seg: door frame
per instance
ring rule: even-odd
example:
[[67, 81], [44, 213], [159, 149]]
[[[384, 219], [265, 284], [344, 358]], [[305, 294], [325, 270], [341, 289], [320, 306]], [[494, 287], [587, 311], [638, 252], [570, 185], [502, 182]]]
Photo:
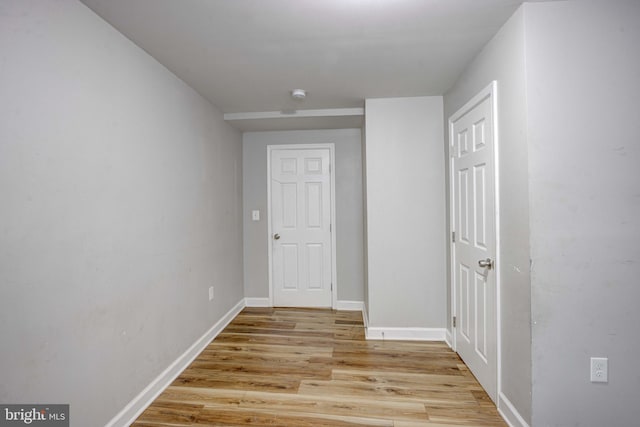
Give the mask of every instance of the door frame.
[[[452, 318], [457, 315], [457, 296], [455, 266], [455, 242], [451, 241], [455, 230], [455, 196], [454, 139], [453, 131], [455, 122], [476, 106], [487, 98], [491, 98], [492, 122], [493, 130], [494, 194], [495, 250], [494, 261], [495, 265], [496, 299], [495, 303], [496, 313], [496, 385], [496, 407], [500, 399], [501, 391], [501, 352], [502, 348], [500, 331], [501, 327], [501, 278], [500, 269], [501, 265], [500, 224], [499, 159], [499, 127], [497, 102], [498, 92], [497, 82], [495, 80], [481, 90], [459, 109], [449, 117], [448, 122], [449, 137], [448, 146], [449, 176], [449, 202], [450, 218], [449, 229], [450, 255], [450, 278], [449, 285], [451, 292], [450, 308]], [[457, 329], [451, 322], [451, 347], [456, 352], [457, 338]]]
[[273, 274], [273, 269], [272, 220], [271, 204], [272, 200], [271, 193], [272, 193], [271, 182], [271, 165], [272, 151], [279, 150], [329, 149], [330, 163], [329, 167], [330, 179], [330, 201], [331, 205], [330, 209], [331, 233], [331, 282], [332, 308], [337, 309], [337, 297], [338, 291], [336, 255], [336, 233], [337, 235], [335, 200], [335, 143], [315, 143], [313, 144], [289, 144], [267, 145], [267, 228], [268, 266], [269, 294], [268, 298], [269, 302], [269, 306], [274, 307]]

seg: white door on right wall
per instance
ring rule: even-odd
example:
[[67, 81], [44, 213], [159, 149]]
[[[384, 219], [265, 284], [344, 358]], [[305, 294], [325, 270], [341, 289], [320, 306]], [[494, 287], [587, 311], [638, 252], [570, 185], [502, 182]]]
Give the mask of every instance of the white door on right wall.
[[449, 120], [450, 140], [452, 196], [452, 228], [455, 234], [452, 250], [454, 297], [456, 324], [453, 330], [455, 349], [495, 403], [497, 396], [497, 286], [495, 265], [496, 245], [494, 140], [494, 118], [495, 82], [471, 100]]

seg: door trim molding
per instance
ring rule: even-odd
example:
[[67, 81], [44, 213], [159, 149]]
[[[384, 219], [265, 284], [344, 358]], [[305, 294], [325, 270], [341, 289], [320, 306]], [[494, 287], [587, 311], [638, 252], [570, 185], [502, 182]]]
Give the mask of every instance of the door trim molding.
[[453, 350], [453, 339], [451, 331], [447, 328], [445, 328], [445, 336], [444, 340], [449, 347]]
[[291, 144], [267, 145], [267, 224], [268, 232], [266, 237], [268, 250], [268, 265], [269, 295], [268, 297], [270, 306], [274, 307], [273, 275], [272, 254], [273, 248], [271, 239], [272, 233], [271, 214], [271, 153], [275, 150], [284, 150], [288, 149], [292, 150], [309, 149], [329, 149], [330, 161], [330, 199], [331, 207], [330, 211], [332, 228], [331, 235], [331, 272], [332, 288], [331, 292], [332, 298], [332, 308], [337, 310], [338, 302], [337, 298], [338, 292], [336, 253], [336, 238], [337, 232], [335, 202], [335, 143], [317, 143], [315, 144]]
[[[450, 212], [449, 237], [455, 230], [455, 180], [454, 157], [454, 142], [453, 127], [455, 122], [485, 99], [491, 97], [493, 135], [494, 187], [495, 194], [494, 203], [495, 237], [495, 248], [496, 300], [496, 366], [497, 374], [496, 407], [500, 401], [501, 391], [501, 379], [502, 375], [501, 364], [501, 337], [500, 333], [501, 327], [501, 276], [500, 272], [501, 268], [500, 222], [499, 159], [499, 127], [497, 102], [498, 92], [497, 81], [495, 80], [481, 90], [459, 109], [449, 117], [448, 122], [449, 135], [448, 146], [449, 176], [449, 208]], [[449, 287], [451, 291], [451, 299], [450, 304], [451, 316], [457, 316], [456, 301], [455, 270], [455, 243], [450, 241], [450, 274]], [[456, 352], [457, 329], [451, 325], [451, 340], [450, 347]]]

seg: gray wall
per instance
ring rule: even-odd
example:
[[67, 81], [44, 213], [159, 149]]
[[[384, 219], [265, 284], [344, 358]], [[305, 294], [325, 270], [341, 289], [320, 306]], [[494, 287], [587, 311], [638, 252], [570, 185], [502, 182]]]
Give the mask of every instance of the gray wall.
[[[102, 426], [242, 298], [241, 136], [222, 121], [221, 114], [172, 74], [79, 2], [3, 0], [0, 6], [0, 270], [0, 402], [71, 403], [72, 426]], [[208, 286], [216, 286], [216, 300], [208, 302]]]
[[[530, 323], [531, 309], [529, 259], [529, 209], [527, 158], [524, 34], [524, 19], [523, 10], [519, 9], [480, 53], [444, 97], [445, 115], [447, 119], [490, 82], [497, 79], [499, 180], [499, 203], [500, 250], [498, 264], [501, 281], [500, 307], [502, 315], [500, 335], [502, 342], [502, 392], [528, 423], [531, 419], [531, 346]], [[447, 273], [450, 274], [450, 247], [448, 242], [447, 255]], [[448, 145], [448, 127], [446, 127], [445, 145]], [[447, 179], [449, 183], [449, 163], [447, 158]], [[449, 310], [451, 290], [447, 292]], [[448, 327], [451, 328], [450, 312], [448, 316]], [[449, 211], [447, 217], [447, 229], [449, 224]]]
[[[336, 207], [336, 233], [338, 300], [349, 301], [364, 301], [363, 223], [361, 133], [359, 129], [340, 130], [293, 131], [273, 132], [248, 132], [243, 135], [243, 210], [242, 216], [244, 224], [244, 276], [245, 296], [250, 297], [266, 298], [269, 294], [267, 214], [267, 145], [293, 144], [335, 143]], [[261, 217], [260, 221], [251, 221], [251, 210], [260, 210]]]
[[[528, 4], [525, 8], [530, 189], [533, 328], [533, 426], [637, 426], [640, 418], [640, 371], [638, 367], [640, 311], [638, 305], [640, 294], [640, 57], [640, 1], [601, 1]], [[591, 356], [609, 356], [609, 384], [589, 383], [589, 360]]]
[[366, 99], [366, 177], [368, 282], [367, 287], [369, 325], [373, 327], [401, 327], [444, 328], [446, 307], [445, 258], [445, 189], [443, 155], [443, 110], [442, 97], [412, 97], [404, 98]]

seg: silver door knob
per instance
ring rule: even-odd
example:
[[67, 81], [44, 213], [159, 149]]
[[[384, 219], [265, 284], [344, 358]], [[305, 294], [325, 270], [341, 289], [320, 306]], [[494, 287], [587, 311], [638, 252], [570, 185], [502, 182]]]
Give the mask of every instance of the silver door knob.
[[278, 240], [280, 239], [280, 235], [276, 233], [277, 234], [274, 234], [273, 238], [275, 239], [273, 240]]
[[490, 259], [490, 258], [486, 258], [488, 259], [478, 261], [478, 265], [482, 268], [486, 268], [491, 269], [493, 268], [493, 260]]

